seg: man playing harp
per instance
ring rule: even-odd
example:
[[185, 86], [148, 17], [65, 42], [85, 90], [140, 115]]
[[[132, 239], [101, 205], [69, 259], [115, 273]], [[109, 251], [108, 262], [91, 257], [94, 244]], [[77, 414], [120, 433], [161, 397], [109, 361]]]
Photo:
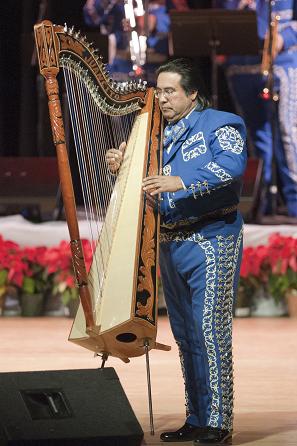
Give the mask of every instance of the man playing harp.
[[[171, 327], [180, 351], [181, 364], [185, 383], [186, 405], [186, 422], [178, 431], [161, 433], [161, 440], [168, 442], [194, 440], [196, 444], [222, 444], [231, 441], [233, 423], [232, 315], [238, 284], [242, 247], [243, 220], [237, 209], [241, 186], [241, 180], [246, 164], [245, 126], [241, 118], [236, 115], [211, 109], [203, 88], [200, 76], [192, 62], [186, 59], [176, 59], [163, 65], [158, 69], [157, 87], [155, 93], [158, 99], [161, 111], [167, 123], [164, 133], [163, 175], [147, 177], [143, 181], [143, 190], [154, 199], [160, 194], [161, 227], [160, 242], [160, 264], [162, 281]], [[125, 142], [119, 148], [107, 151], [107, 162], [111, 171], [116, 172], [120, 167], [125, 147]]]

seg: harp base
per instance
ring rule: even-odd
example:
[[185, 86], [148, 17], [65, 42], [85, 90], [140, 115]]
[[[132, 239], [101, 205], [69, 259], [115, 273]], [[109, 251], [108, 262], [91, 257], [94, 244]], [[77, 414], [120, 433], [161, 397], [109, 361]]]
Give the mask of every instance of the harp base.
[[153, 348], [157, 350], [165, 351], [169, 351], [171, 350], [171, 346], [164, 344], [156, 342], [155, 341], [155, 345], [151, 348]]
[[115, 357], [117, 357], [125, 362], [129, 362], [129, 358], [145, 355], [144, 343], [147, 339], [149, 349], [156, 349], [166, 351], [170, 351], [170, 346], [156, 342], [156, 327], [147, 321], [134, 316], [127, 320], [107, 330], [104, 330], [102, 324], [95, 325], [86, 329], [86, 325], [82, 308], [80, 304], [69, 338], [69, 340], [100, 355], [105, 354]]

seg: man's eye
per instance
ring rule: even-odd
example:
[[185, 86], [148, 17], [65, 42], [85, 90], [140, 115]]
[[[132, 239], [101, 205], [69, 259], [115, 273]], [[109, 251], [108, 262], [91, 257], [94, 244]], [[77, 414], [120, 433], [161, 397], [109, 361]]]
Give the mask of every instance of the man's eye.
[[168, 98], [170, 96], [174, 93], [175, 93], [176, 90], [172, 88], [165, 88], [164, 90], [160, 89], [156, 89], [155, 92], [156, 97], [159, 98], [160, 98], [162, 94], [163, 96]]

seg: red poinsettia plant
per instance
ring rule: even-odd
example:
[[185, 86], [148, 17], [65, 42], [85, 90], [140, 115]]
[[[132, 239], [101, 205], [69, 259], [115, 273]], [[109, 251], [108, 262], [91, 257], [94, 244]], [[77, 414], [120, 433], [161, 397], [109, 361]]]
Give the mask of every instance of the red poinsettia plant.
[[22, 291], [28, 294], [43, 293], [50, 289], [51, 284], [49, 280], [44, 259], [46, 252], [47, 248], [44, 246], [39, 246], [35, 247], [24, 247], [20, 249], [21, 255], [22, 260], [27, 267], [26, 273], [23, 275]]
[[[8, 286], [14, 286], [28, 294], [32, 294], [40, 292], [44, 293], [48, 291], [54, 294], [60, 294], [64, 303], [67, 304], [70, 299], [78, 298], [78, 294], [74, 278], [71, 252], [69, 242], [63, 241], [57, 246], [51, 247], [40, 246], [34, 247], [21, 247], [16, 243], [5, 239], [0, 234], [0, 297]], [[91, 243], [87, 240], [82, 240], [83, 248], [87, 270], [89, 269], [92, 257], [92, 250]]]
[[[64, 305], [68, 304], [70, 300], [78, 298], [78, 290], [76, 286], [72, 261], [70, 243], [62, 240], [58, 246], [48, 247], [43, 258], [44, 263], [49, 278], [52, 284], [51, 292], [54, 295], [60, 294]], [[92, 244], [87, 240], [83, 238], [82, 244], [87, 271], [89, 270], [92, 258]]]
[[8, 240], [4, 240], [2, 236], [0, 236], [0, 286], [3, 293], [6, 286], [13, 286], [18, 288], [29, 294], [33, 294], [37, 292], [43, 292], [47, 285], [47, 275], [42, 259], [46, 249], [45, 247], [39, 247], [35, 248], [27, 247], [21, 247], [15, 242]]
[[275, 233], [270, 236], [267, 245], [254, 247], [248, 247], [243, 250], [243, 256], [240, 274], [240, 285], [249, 296], [253, 295], [257, 288], [262, 287], [278, 301], [283, 298], [288, 289], [297, 289], [297, 239], [292, 237], [285, 236]]
[[3, 294], [5, 290], [5, 287], [8, 283], [12, 285], [20, 287], [23, 281], [23, 277], [28, 267], [22, 260], [19, 245], [11, 241], [5, 240], [0, 234], [0, 293]]

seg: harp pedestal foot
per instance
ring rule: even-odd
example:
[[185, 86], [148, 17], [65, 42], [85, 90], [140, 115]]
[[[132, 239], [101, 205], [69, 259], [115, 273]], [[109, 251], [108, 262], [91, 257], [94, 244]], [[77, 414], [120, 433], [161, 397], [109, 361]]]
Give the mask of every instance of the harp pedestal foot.
[[169, 351], [171, 350], [171, 346], [168, 346], [168, 345], [156, 342], [153, 348], [159, 350], [165, 351]]
[[96, 352], [95, 356], [100, 356], [101, 358], [101, 364], [100, 368], [104, 368], [106, 362], [109, 356], [110, 355], [106, 352], [101, 353], [103, 354], [97, 354]]

